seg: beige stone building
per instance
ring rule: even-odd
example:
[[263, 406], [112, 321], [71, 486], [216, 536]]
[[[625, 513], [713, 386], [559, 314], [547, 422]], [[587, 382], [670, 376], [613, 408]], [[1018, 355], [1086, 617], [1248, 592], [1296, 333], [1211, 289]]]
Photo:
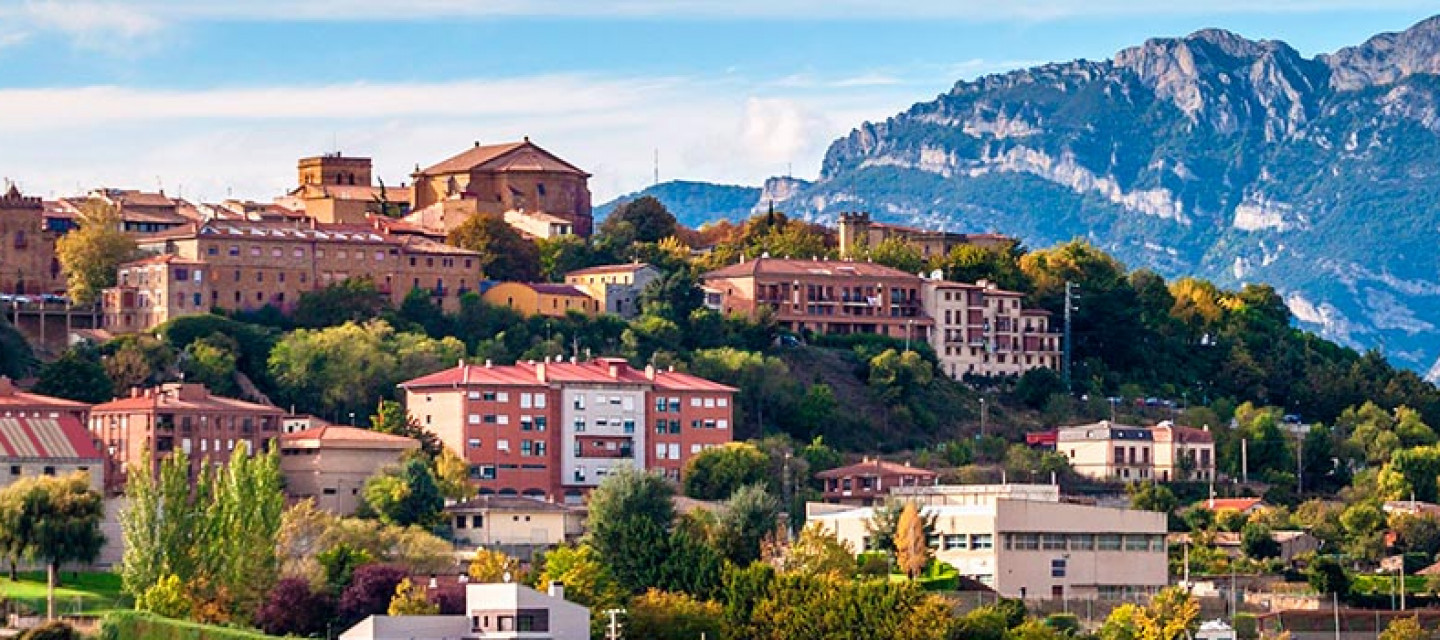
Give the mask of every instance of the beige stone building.
[[372, 159], [363, 157], [347, 157], [337, 153], [299, 159], [297, 169], [297, 186], [278, 201], [285, 206], [303, 211], [306, 216], [322, 223], [365, 224], [368, 216], [374, 214], [400, 216], [409, 213], [412, 189], [404, 185], [377, 185], [372, 181]]
[[1094, 424], [1065, 427], [1056, 430], [1055, 450], [1068, 458], [1071, 466], [1077, 473], [1096, 479], [1115, 481], [1153, 480], [1162, 482], [1177, 481], [1206, 481], [1215, 479], [1215, 454], [1213, 436], [1206, 430], [1175, 426], [1167, 422], [1153, 427], [1128, 426], [1102, 421]]
[[482, 146], [477, 142], [474, 147], [444, 161], [413, 173], [412, 221], [447, 233], [473, 215], [484, 214], [503, 216], [513, 225], [525, 230], [528, 226], [510, 221], [507, 211], [522, 215], [544, 214], [536, 217], [549, 229], [546, 219], [555, 218], [570, 222], [570, 232], [587, 238], [592, 230], [591, 198], [588, 183], [589, 174], [534, 144], [527, 137], [521, 142]]
[[842, 213], [839, 217], [839, 239], [842, 259], [863, 257], [862, 253], [865, 248], [872, 248], [889, 239], [897, 238], [914, 247], [925, 258], [947, 255], [954, 248], [967, 245], [989, 248], [1007, 247], [1015, 243], [1015, 239], [1004, 235], [988, 233], [971, 234], [929, 230], [898, 225], [874, 222], [868, 213]]
[[361, 500], [360, 492], [366, 480], [384, 467], [400, 462], [405, 453], [419, 448], [418, 440], [353, 427], [323, 426], [307, 430], [280, 435], [281, 470], [286, 480], [286, 496], [293, 500], [313, 499], [317, 508], [341, 515], [353, 515]]
[[[935, 533], [928, 542], [938, 560], [954, 565], [960, 574], [990, 586], [1003, 596], [1036, 599], [1117, 599], [1156, 592], [1168, 584], [1165, 513], [1062, 503], [1057, 495], [1010, 491], [1009, 485], [979, 486], [954, 503], [926, 504], [921, 513], [935, 516]], [[811, 511], [808, 521], [817, 522], [857, 550], [870, 546], [866, 524], [874, 512], [872, 506], [835, 511], [833, 505], [824, 505]], [[920, 500], [926, 490], [918, 490], [909, 497]]]
[[582, 290], [598, 302], [603, 312], [630, 318], [637, 316], [641, 310], [639, 301], [640, 295], [649, 284], [660, 277], [660, 271], [651, 265], [642, 263], [595, 266], [565, 273], [565, 282]]
[[472, 499], [445, 507], [445, 513], [451, 522], [455, 539], [459, 542], [484, 548], [499, 547], [536, 549], [554, 546], [578, 538], [583, 531], [584, 513], [579, 509], [533, 498], [495, 495], [482, 495]]
[[176, 317], [207, 312], [212, 309], [249, 310], [269, 306], [290, 311], [304, 293], [357, 277], [367, 277], [397, 306], [412, 289], [425, 289], [448, 311], [458, 310], [460, 297], [478, 286], [480, 271], [477, 253], [441, 243], [427, 236], [396, 231], [382, 221], [366, 225], [236, 221], [214, 221], [141, 237], [139, 247], [154, 256], [120, 266], [116, 287], [104, 291], [102, 298], [102, 327], [114, 333], [142, 331]]
[[55, 243], [60, 234], [47, 228], [44, 204], [40, 198], [24, 195], [12, 184], [0, 198], [0, 293], [29, 294], [60, 293], [66, 289], [65, 281], [55, 251]]
[[967, 375], [982, 376], [1016, 376], [1038, 367], [1060, 368], [1061, 337], [1049, 327], [1050, 314], [1043, 310], [1022, 308], [1022, 293], [1003, 290], [986, 281], [969, 284], [945, 281], [938, 271], [923, 281], [922, 294], [926, 311], [935, 321], [935, 331], [929, 335], [942, 372], [958, 380]]
[[480, 296], [488, 304], [512, 309], [527, 317], [537, 315], [556, 317], [564, 317], [573, 311], [591, 317], [601, 311], [599, 302], [577, 287], [566, 284], [503, 282], [487, 288]]

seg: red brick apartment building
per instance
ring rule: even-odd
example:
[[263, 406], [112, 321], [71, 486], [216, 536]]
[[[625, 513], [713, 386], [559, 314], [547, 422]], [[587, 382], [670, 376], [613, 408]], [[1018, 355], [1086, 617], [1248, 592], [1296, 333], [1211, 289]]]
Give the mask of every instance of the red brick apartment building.
[[761, 257], [712, 271], [702, 276], [707, 305], [725, 314], [738, 313], [753, 317], [763, 306], [772, 309], [781, 327], [792, 332], [810, 331], [820, 334], [870, 333], [926, 341], [934, 324], [923, 308], [922, 280], [919, 276], [869, 262], [792, 259]]
[[484, 495], [520, 495], [576, 503], [621, 464], [657, 471], [677, 481], [685, 462], [702, 450], [732, 441], [734, 388], [684, 373], [647, 368], [637, 370], [620, 358], [601, 358], [586, 362], [533, 362], [502, 366], [465, 364], [403, 383], [409, 415], [469, 462], [472, 480]]
[[141, 459], [147, 451], [150, 455], [154, 472], [158, 471], [160, 459], [171, 456], [178, 449], [190, 455], [192, 474], [197, 473], [203, 459], [225, 464], [238, 443], [248, 443], [252, 452], [262, 451], [269, 441], [280, 438], [284, 411], [276, 407], [212, 395], [204, 385], [189, 383], [167, 383], [157, 387], [132, 390], [130, 396], [94, 406], [91, 410], [89, 424], [91, 434], [108, 452], [107, 487], [114, 494], [124, 489], [126, 465]]

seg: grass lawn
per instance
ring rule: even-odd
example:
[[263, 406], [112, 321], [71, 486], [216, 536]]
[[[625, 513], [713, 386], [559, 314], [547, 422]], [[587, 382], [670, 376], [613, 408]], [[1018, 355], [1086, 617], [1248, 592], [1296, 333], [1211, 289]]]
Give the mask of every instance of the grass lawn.
[[[121, 594], [121, 581], [118, 574], [107, 572], [82, 572], [78, 574], [63, 570], [59, 575], [61, 586], [56, 588], [56, 600], [57, 614], [97, 614], [116, 609], [129, 609], [132, 605], [130, 598]], [[0, 572], [0, 600], [21, 602], [38, 612], [45, 611], [46, 593], [46, 577], [44, 572], [26, 572], [19, 575], [19, 581], [11, 582], [7, 573]]]

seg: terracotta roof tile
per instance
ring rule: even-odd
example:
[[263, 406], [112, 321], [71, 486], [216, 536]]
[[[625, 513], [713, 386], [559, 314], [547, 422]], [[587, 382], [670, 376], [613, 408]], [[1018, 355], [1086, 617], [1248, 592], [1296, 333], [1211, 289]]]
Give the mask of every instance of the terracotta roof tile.
[[877, 458], [863, 461], [859, 463], [814, 474], [816, 478], [823, 479], [840, 478], [848, 476], [865, 475], [918, 475], [925, 478], [933, 478], [937, 476], [936, 472], [921, 468], [885, 461]]
[[1262, 498], [1212, 498], [1196, 503], [1196, 506], [1212, 510], [1231, 509], [1242, 512], [1245, 512], [1259, 506], [1262, 502]]
[[[476, 146], [448, 159], [420, 171], [417, 175], [433, 175], [471, 171], [484, 165], [486, 169], [498, 171], [559, 171], [589, 175], [583, 171], [533, 144], [528, 139], [524, 141], [494, 145]], [[515, 153], [522, 150], [527, 153]]]
[[19, 389], [8, 377], [0, 376], [0, 411], [24, 408], [31, 409], [50, 408], [64, 410], [82, 410], [88, 408], [87, 404], [60, 398], [31, 393]]
[[[653, 380], [648, 377], [645, 370], [631, 367], [622, 359], [600, 358], [589, 362], [579, 363], [560, 362], [522, 363], [512, 365], [490, 366], [466, 364], [401, 383], [402, 388], [446, 387], [472, 385], [515, 386], [545, 386], [551, 383], [576, 383], [581, 382], [646, 385], [668, 390], [683, 391], [736, 392], [734, 388], [688, 374], [666, 371], [657, 371]], [[611, 377], [611, 364], [617, 365], [616, 375]]]
[[575, 270], [566, 273], [565, 277], [607, 273], [624, 273], [635, 272], [650, 267], [649, 263], [628, 263], [624, 264], [600, 265]]
[[419, 442], [411, 438], [378, 432], [374, 430], [342, 426], [326, 425], [282, 435], [282, 443], [295, 443], [299, 441], [317, 441], [323, 445], [377, 446], [387, 448], [410, 449], [419, 447]]
[[702, 279], [766, 276], [847, 277], [862, 277], [904, 279], [920, 282], [919, 276], [878, 264], [867, 262], [771, 258], [762, 257], [714, 270], [703, 275]]

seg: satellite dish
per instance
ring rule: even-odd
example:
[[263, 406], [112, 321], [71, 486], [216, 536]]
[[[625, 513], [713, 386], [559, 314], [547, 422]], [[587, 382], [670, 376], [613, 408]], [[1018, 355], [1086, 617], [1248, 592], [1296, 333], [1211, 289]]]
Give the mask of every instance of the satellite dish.
[[944, 275], [942, 270], [937, 269], [932, 271], [930, 275], [930, 279], [938, 281], [943, 279]]

